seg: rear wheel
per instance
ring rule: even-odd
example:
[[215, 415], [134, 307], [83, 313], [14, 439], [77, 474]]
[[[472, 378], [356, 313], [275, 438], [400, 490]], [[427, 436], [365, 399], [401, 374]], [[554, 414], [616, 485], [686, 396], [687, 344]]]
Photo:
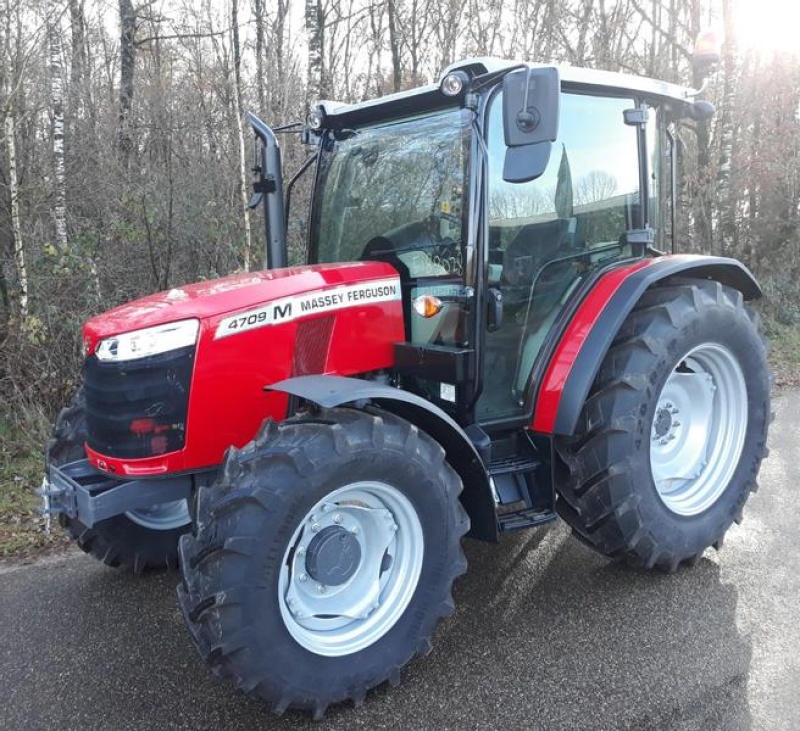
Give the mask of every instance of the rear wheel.
[[[139, 573], [147, 569], [176, 568], [178, 540], [190, 527], [190, 518], [186, 499], [154, 505], [116, 516], [99, 522], [90, 528], [75, 518], [60, 514], [59, 522], [73, 540], [81, 549], [110, 566], [123, 568]], [[79, 389], [70, 405], [60, 413], [55, 425], [53, 436], [48, 445], [46, 455], [48, 462], [58, 465], [85, 458], [84, 444], [86, 440], [85, 405], [83, 392]]]
[[744, 504], [755, 485], [760, 463], [765, 454], [770, 408], [770, 380], [763, 343], [754, 314], [744, 306], [740, 292], [715, 282], [693, 281], [649, 290], [623, 325], [603, 363], [582, 412], [576, 435], [558, 440], [557, 447], [569, 473], [558, 487], [557, 510], [581, 540], [605, 555], [622, 558], [635, 565], [675, 570], [684, 561], [695, 562], [709, 545], [719, 547], [732, 521], [741, 521]]
[[183, 585], [177, 590], [185, 619], [202, 656], [219, 675], [232, 678], [240, 688], [267, 701], [278, 714], [290, 707], [310, 710], [319, 718], [330, 704], [350, 699], [360, 703], [369, 689], [385, 681], [399, 682], [400, 669], [417, 654], [428, 654], [432, 632], [439, 619], [453, 612], [452, 583], [467, 568], [460, 542], [470, 523], [457, 498], [462, 486], [437, 443], [405, 421], [387, 413], [336, 409], [278, 424], [267, 422], [258, 437], [242, 450], [229, 450], [221, 477], [213, 487], [200, 489], [197, 504], [197, 536], [185, 536], [181, 542]]

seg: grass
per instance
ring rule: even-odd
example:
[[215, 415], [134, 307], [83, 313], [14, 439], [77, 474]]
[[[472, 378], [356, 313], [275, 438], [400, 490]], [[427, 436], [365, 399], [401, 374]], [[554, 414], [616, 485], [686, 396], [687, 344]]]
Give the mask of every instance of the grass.
[[[52, 426], [42, 412], [35, 409], [22, 409], [14, 413], [0, 408], [0, 562], [28, 558], [63, 547], [69, 541], [58, 526], [54, 525], [51, 533], [45, 532], [44, 520], [37, 510], [41, 503], [34, 491], [41, 484], [43, 469], [43, 450]], [[785, 325], [765, 316], [764, 329], [771, 343], [770, 363], [775, 375], [775, 386], [780, 387], [800, 387], [800, 324]]]
[[775, 386], [780, 387], [800, 387], [800, 324], [782, 324], [765, 317], [764, 324], [764, 329], [770, 343], [770, 361], [775, 377]]
[[36, 511], [41, 503], [40, 499], [33, 491], [41, 485], [43, 470], [43, 447], [49, 434], [50, 425], [41, 413], [25, 410], [21, 413], [12, 414], [3, 409], [0, 413], [0, 561], [12, 558], [17, 559], [35, 556], [65, 545], [66, 537], [58, 527], [54, 526], [51, 533], [46, 533], [44, 518]]

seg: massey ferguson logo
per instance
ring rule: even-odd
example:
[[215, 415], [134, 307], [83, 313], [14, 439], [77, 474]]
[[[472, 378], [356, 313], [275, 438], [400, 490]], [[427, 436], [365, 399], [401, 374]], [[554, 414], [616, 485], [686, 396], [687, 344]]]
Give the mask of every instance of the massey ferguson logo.
[[317, 291], [297, 296], [282, 298], [258, 308], [224, 318], [218, 325], [215, 335], [216, 339], [271, 325], [283, 324], [308, 314], [334, 311], [358, 305], [400, 300], [401, 296], [399, 279], [387, 279], [373, 282], [347, 286], [325, 291]]

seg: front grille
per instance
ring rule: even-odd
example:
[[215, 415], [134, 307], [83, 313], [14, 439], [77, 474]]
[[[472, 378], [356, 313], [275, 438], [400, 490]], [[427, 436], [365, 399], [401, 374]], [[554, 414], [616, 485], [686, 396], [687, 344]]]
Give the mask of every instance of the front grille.
[[109, 457], [134, 459], [151, 457], [181, 449], [184, 445], [190, 386], [195, 349], [193, 345], [166, 353], [131, 361], [117, 363], [99, 361], [94, 355], [87, 358], [84, 367], [86, 405], [87, 443], [95, 451]]

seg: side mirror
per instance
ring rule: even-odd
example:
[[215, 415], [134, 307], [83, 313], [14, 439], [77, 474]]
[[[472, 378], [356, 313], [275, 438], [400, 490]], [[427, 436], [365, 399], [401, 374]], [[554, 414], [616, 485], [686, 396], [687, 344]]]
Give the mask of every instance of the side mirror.
[[503, 122], [505, 143], [507, 147], [502, 178], [508, 182], [526, 182], [541, 176], [547, 167], [553, 143], [557, 139], [559, 121], [560, 79], [558, 71], [554, 66], [519, 70], [506, 75], [503, 84]]

